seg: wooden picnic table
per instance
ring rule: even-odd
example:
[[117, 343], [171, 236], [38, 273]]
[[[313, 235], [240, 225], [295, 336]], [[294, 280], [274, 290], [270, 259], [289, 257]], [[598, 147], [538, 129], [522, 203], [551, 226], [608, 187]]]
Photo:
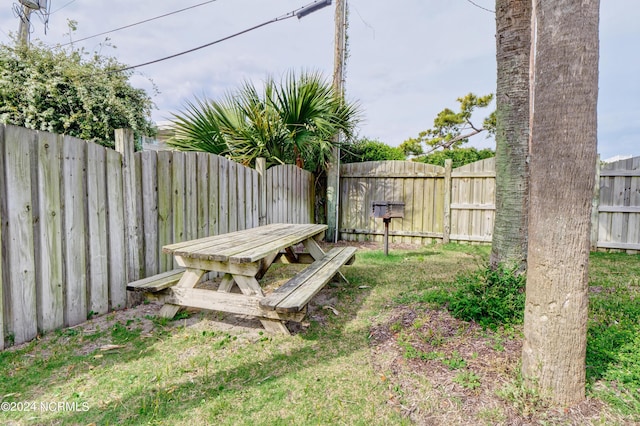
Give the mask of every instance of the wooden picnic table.
[[[158, 275], [176, 277], [169, 280], [148, 279], [129, 284], [128, 290], [158, 291], [157, 297], [164, 302], [159, 315], [172, 318], [181, 307], [192, 307], [258, 317], [267, 331], [289, 333], [284, 321], [301, 321], [305, 315], [307, 302], [333, 277], [337, 276], [346, 282], [345, 278], [338, 270], [341, 266], [354, 260], [355, 248], [335, 248], [326, 254], [317, 242], [324, 236], [327, 225], [307, 224], [270, 224], [249, 229], [167, 245], [163, 247], [163, 251], [173, 255], [177, 264], [185, 270]], [[258, 281], [276, 259], [282, 257], [288, 263], [312, 263], [266, 297]], [[207, 272], [216, 272], [223, 276], [216, 290], [195, 287]], [[306, 253], [296, 253], [293, 248], [302, 242]], [[152, 290], [149, 282], [164, 283]], [[231, 292], [235, 284], [241, 292]]]

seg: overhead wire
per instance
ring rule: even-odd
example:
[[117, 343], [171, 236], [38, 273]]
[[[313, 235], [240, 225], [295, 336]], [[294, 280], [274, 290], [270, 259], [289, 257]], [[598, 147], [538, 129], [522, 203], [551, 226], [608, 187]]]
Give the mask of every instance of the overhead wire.
[[52, 14], [54, 14], [68, 6], [76, 1], [77, 0], [70, 0], [70, 1], [66, 3], [62, 6], [52, 12], [50, 12], [50, 16]]
[[155, 20], [169, 16], [202, 6], [216, 1], [218, 0], [209, 0], [204, 2], [190, 6], [174, 11], [140, 21], [120, 27], [107, 31], [102, 32], [97, 34], [85, 37], [62, 44], [59, 46], [64, 46], [82, 41], [100, 36], [132, 27]]
[[495, 11], [482, 6], [483, 5], [480, 5], [471, 0], [466, 0], [466, 1], [479, 8], [486, 11], [491, 13], [495, 13]]
[[174, 54], [154, 60], [110, 71], [107, 73], [112, 73], [125, 71], [164, 61], [170, 59], [187, 54], [236, 37], [267, 25], [294, 17], [296, 16], [296, 13], [305, 8], [303, 7], [270, 20], [230, 35], [205, 44]]

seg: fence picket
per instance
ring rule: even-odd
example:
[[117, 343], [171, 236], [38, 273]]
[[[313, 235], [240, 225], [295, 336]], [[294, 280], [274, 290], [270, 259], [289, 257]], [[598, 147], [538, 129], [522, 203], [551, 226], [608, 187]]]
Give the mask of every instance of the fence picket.
[[7, 223], [5, 235], [7, 246], [4, 254], [7, 258], [7, 264], [9, 284], [5, 295], [9, 300], [5, 314], [8, 321], [8, 333], [13, 336], [15, 343], [20, 343], [33, 339], [37, 334], [37, 319], [35, 273], [33, 221], [33, 205], [31, 197], [31, 192], [33, 187], [31, 173], [32, 141], [34, 134], [24, 129], [8, 125], [5, 129], [5, 161], [7, 194], [6, 199], [6, 214], [5, 219]]
[[51, 331], [64, 325], [63, 309], [64, 305], [63, 288], [63, 267], [62, 236], [61, 193], [60, 182], [61, 170], [60, 146], [61, 136], [40, 131], [36, 148], [37, 155], [38, 209], [36, 256], [37, 270], [37, 295], [38, 325], [41, 331]]
[[5, 254], [6, 250], [5, 245], [5, 240], [3, 240], [3, 231], [6, 236], [6, 232], [3, 229], [5, 225], [5, 216], [6, 216], [4, 203], [7, 193], [5, 183], [5, 169], [4, 165], [5, 139], [4, 135], [5, 131], [5, 127], [0, 125], [0, 350], [3, 350], [5, 346], [5, 330], [4, 287], [4, 283], [9, 283], [7, 279], [4, 276], [4, 272], [8, 269], [2, 265], [7, 257]]
[[121, 309], [125, 308], [127, 300], [126, 287], [127, 279], [125, 266], [127, 262], [126, 255], [125, 235], [123, 231], [125, 229], [122, 162], [122, 157], [118, 152], [111, 150], [106, 150], [106, 167], [109, 177], [106, 182], [107, 200], [106, 198], [108, 229], [108, 256], [109, 276], [108, 280], [109, 304], [110, 310]]
[[197, 156], [195, 152], [188, 152], [184, 154], [185, 156], [185, 236], [185, 240], [194, 239], [198, 237], [198, 191], [197, 184], [198, 180], [197, 173]]
[[106, 159], [105, 148], [95, 144], [87, 144], [87, 214], [88, 246], [88, 310], [94, 314], [102, 314], [108, 312], [108, 287], [103, 284], [108, 281], [107, 236], [106, 183]]
[[86, 192], [85, 186], [86, 142], [69, 136], [65, 136], [62, 143], [63, 161], [63, 195], [64, 211], [63, 242], [66, 275], [65, 276], [65, 325], [70, 326], [78, 324], [87, 319], [87, 286], [86, 239], [87, 231], [85, 219], [86, 215], [86, 206], [84, 196]]
[[197, 153], [197, 180], [196, 184], [197, 188], [197, 238], [205, 237], [209, 235], [209, 162], [209, 156], [205, 153]]
[[144, 256], [144, 268], [146, 276], [154, 275], [160, 272], [158, 233], [158, 172], [158, 159], [156, 151], [145, 151], [140, 153], [141, 187], [142, 191], [140, 199], [142, 207]]

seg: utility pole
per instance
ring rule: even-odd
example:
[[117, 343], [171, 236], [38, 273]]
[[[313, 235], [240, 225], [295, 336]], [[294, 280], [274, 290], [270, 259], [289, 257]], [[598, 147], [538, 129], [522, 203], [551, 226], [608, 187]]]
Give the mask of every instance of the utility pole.
[[[328, 227], [327, 232], [326, 239], [333, 242], [337, 241], [339, 232], [339, 220], [338, 216], [339, 208], [339, 190], [340, 168], [340, 148], [332, 148], [331, 161], [327, 170], [327, 223]], [[346, 0], [336, 0], [335, 21], [335, 42], [334, 59], [333, 88], [336, 94], [342, 98], [344, 95], [344, 67], [346, 44]], [[340, 141], [340, 134], [335, 136], [336, 143]]]
[[18, 34], [18, 40], [20, 45], [25, 46], [29, 46], [30, 32], [30, 17], [33, 10], [25, 5], [21, 5], [22, 9], [22, 14], [19, 15], [20, 20]]

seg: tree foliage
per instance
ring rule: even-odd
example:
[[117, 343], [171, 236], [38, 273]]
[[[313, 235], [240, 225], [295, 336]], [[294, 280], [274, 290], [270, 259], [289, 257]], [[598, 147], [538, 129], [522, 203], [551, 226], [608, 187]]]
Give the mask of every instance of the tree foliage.
[[155, 131], [150, 116], [153, 105], [151, 99], [144, 90], [133, 88], [129, 82], [130, 72], [118, 72], [123, 66], [113, 58], [74, 49], [65, 49], [59, 46], [47, 47], [40, 43], [27, 47], [15, 42], [15, 45], [0, 44], [0, 122], [40, 130], [69, 135], [108, 146], [114, 146], [114, 130], [118, 128], [131, 128], [136, 136], [153, 135]]
[[265, 157], [268, 165], [279, 164], [295, 164], [308, 170], [315, 171], [324, 169], [330, 158], [331, 149], [339, 143], [334, 140], [337, 134], [342, 133], [348, 142], [353, 136], [359, 115], [358, 104], [345, 102], [335, 94], [332, 87], [317, 73], [304, 73], [299, 77], [290, 72], [280, 83], [268, 77], [261, 92], [248, 81], [238, 91], [228, 93], [221, 101], [199, 99], [187, 105], [185, 111], [174, 115], [173, 123], [176, 134], [168, 143], [181, 150], [214, 152], [247, 165], [253, 165], [257, 157]]
[[474, 93], [470, 93], [456, 100], [460, 103], [460, 110], [456, 112], [448, 108], [443, 109], [436, 117], [432, 128], [419, 133], [418, 138], [410, 138], [402, 143], [399, 147], [407, 154], [419, 155], [423, 153], [421, 149], [423, 143], [427, 146], [426, 155], [440, 149], [445, 150], [456, 149], [468, 142], [468, 138], [485, 131], [492, 135], [495, 130], [495, 113], [490, 114], [484, 121], [481, 127], [475, 125], [471, 120], [474, 111], [478, 108], [487, 108], [493, 99], [493, 94], [478, 97]]
[[415, 158], [414, 161], [443, 166], [446, 159], [452, 159], [452, 167], [455, 168], [481, 160], [495, 156], [495, 152], [490, 149], [485, 149], [479, 150], [473, 147], [467, 148], [460, 148], [449, 150], [444, 150], [433, 152], [433, 153]]
[[341, 161], [345, 163], [350, 163], [370, 161], [399, 160], [404, 160], [407, 158], [400, 148], [390, 146], [378, 140], [372, 140], [364, 138], [358, 140], [353, 143], [348, 145], [343, 148]]

